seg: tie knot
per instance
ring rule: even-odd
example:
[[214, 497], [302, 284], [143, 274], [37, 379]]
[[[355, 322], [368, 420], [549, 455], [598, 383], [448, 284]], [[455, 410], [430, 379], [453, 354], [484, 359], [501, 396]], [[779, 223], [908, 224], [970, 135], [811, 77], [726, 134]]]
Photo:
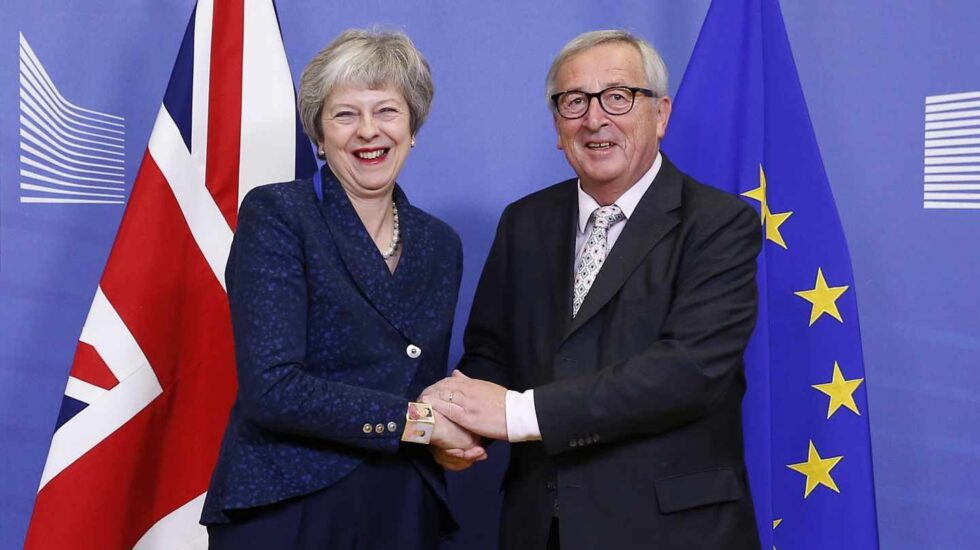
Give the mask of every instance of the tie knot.
[[614, 204], [614, 205], [600, 207], [594, 211], [592, 217], [595, 228], [606, 229], [624, 219], [625, 219], [625, 216], [619, 207]]

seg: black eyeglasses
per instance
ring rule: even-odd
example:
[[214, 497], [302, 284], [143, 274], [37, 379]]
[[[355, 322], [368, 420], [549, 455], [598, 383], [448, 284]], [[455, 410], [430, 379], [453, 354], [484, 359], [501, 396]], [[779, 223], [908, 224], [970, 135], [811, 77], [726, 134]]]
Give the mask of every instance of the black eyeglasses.
[[567, 119], [577, 119], [585, 116], [590, 107], [592, 98], [597, 98], [602, 109], [610, 115], [622, 115], [631, 111], [635, 102], [636, 93], [649, 97], [658, 97], [655, 93], [648, 89], [636, 87], [615, 86], [593, 93], [578, 91], [569, 91], [553, 94], [551, 98], [559, 115]]

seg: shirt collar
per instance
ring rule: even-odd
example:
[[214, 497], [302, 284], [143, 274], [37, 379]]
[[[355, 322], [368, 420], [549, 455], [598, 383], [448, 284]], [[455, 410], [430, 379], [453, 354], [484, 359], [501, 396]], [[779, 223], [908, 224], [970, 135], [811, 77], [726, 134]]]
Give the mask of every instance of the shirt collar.
[[[618, 206], [628, 220], [640, 201], [655, 179], [662, 164], [662, 157], [659, 151], [650, 169], [633, 185], [616, 200], [614, 204]], [[579, 222], [578, 227], [580, 233], [584, 233], [593, 212], [600, 207], [596, 200], [584, 191], [579, 180], [577, 187]]]

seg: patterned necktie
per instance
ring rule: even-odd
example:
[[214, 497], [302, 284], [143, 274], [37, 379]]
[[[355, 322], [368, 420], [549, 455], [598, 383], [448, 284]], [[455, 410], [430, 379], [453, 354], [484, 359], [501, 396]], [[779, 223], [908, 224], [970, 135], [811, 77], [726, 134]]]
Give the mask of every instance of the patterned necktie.
[[614, 205], [597, 208], [592, 215], [593, 227], [591, 235], [585, 245], [575, 276], [573, 295], [573, 318], [576, 316], [606, 258], [607, 250], [607, 229], [626, 218], [619, 207]]

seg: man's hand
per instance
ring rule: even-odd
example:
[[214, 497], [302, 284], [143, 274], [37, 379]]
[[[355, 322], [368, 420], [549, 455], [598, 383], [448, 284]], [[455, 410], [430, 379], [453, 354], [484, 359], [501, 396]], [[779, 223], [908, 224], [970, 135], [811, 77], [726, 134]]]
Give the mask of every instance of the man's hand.
[[424, 390], [420, 399], [424, 402], [432, 405], [435, 410], [460, 426], [472, 432], [492, 439], [507, 440], [507, 430], [505, 408], [506, 388], [490, 382], [471, 378], [459, 371], [454, 371], [451, 376], [444, 379]]

